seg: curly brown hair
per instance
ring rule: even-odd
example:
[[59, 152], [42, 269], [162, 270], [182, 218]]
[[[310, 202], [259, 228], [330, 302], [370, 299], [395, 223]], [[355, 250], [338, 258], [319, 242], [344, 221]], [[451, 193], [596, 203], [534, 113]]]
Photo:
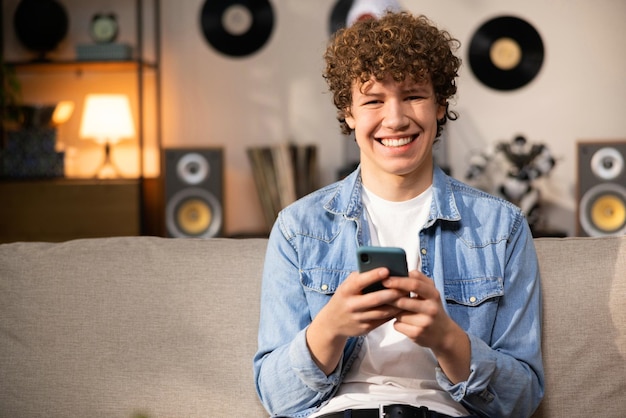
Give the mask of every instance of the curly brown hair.
[[445, 30], [440, 30], [425, 16], [414, 16], [406, 12], [394, 13], [388, 12], [380, 18], [358, 21], [348, 28], [339, 29], [331, 40], [324, 55], [326, 68], [323, 74], [333, 95], [333, 101], [338, 110], [337, 118], [343, 133], [347, 135], [353, 131], [345, 121], [352, 103], [351, 89], [354, 81], [364, 83], [372, 78], [381, 81], [388, 76], [401, 83], [409, 74], [417, 83], [428, 80], [432, 82], [437, 102], [446, 108], [445, 116], [438, 122], [438, 137], [441, 133], [444, 125], [448, 119], [454, 120], [458, 117], [457, 113], [448, 109], [448, 99], [456, 93], [457, 89], [455, 80], [462, 60], [453, 54], [461, 44]]

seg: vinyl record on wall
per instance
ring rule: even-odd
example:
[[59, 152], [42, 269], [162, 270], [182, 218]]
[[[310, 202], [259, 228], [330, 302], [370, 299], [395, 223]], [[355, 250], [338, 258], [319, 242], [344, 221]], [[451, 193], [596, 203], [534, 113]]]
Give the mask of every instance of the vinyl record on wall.
[[329, 30], [330, 34], [334, 33], [338, 30], [346, 26], [347, 18], [349, 12], [353, 4], [353, 0], [337, 0], [331, 12], [329, 23]]
[[264, 46], [270, 37], [274, 24], [274, 13], [269, 0], [206, 0], [201, 10], [200, 21], [203, 35], [210, 45], [223, 54], [235, 57], [240, 57], [252, 54]]
[[534, 27], [524, 20], [513, 16], [501, 16], [492, 19], [480, 26], [472, 37], [469, 49], [469, 64], [473, 72], [482, 83], [491, 88], [498, 90], [511, 90], [519, 88], [529, 83], [540, 71], [544, 56], [544, 47], [541, 37]]
[[27, 48], [39, 53], [39, 60], [46, 60], [45, 54], [55, 49], [58, 45], [67, 35], [69, 24], [69, 18], [65, 7], [59, 2], [55, 0], [23, 0], [17, 5], [13, 19], [13, 23], [16, 35], [19, 41]]

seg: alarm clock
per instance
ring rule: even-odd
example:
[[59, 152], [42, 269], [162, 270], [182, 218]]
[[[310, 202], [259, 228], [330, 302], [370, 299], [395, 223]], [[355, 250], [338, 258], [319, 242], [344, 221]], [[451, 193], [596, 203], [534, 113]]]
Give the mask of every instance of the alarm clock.
[[97, 13], [92, 18], [90, 25], [90, 34], [93, 40], [97, 43], [109, 43], [114, 41], [118, 34], [118, 29], [119, 29], [116, 15], [112, 13]]

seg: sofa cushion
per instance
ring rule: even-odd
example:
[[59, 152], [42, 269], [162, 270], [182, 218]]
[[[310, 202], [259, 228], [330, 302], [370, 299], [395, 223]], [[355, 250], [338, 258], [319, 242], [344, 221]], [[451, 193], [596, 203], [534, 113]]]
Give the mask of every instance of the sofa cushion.
[[266, 416], [255, 394], [252, 372], [252, 358], [256, 348], [260, 279], [266, 241], [259, 239], [236, 240], [220, 239], [200, 240], [136, 237], [78, 240], [58, 244], [36, 243], [0, 244], [0, 417], [7, 417], [129, 417], [142, 412], [152, 417]]
[[544, 238], [535, 240], [543, 279], [544, 307], [543, 349], [546, 378], [546, 396], [535, 417], [581, 417], [596, 416], [620, 418], [626, 416], [626, 237], [605, 237], [601, 238], [572, 238], [560, 239]]
[[[0, 417], [67, 417], [90, 416], [131, 418], [133, 414], [144, 413], [152, 418], [179, 417], [267, 416], [255, 395], [251, 363], [256, 347], [260, 282], [266, 239], [216, 239], [202, 240], [137, 237], [78, 240], [58, 244], [22, 243], [0, 245]], [[543, 278], [544, 308], [543, 350], [546, 375], [546, 397], [534, 417], [584, 417], [595, 415], [625, 417], [626, 404], [626, 237], [591, 238], [537, 239], [536, 244]]]

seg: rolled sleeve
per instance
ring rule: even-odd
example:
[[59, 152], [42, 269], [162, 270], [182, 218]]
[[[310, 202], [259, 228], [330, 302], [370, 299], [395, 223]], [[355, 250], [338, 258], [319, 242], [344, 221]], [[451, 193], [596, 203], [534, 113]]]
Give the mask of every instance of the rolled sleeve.
[[289, 358], [292, 369], [305, 385], [317, 392], [325, 394], [333, 390], [333, 388], [339, 384], [340, 380], [342, 365], [342, 359], [333, 373], [327, 376], [317, 365], [312, 358], [306, 342], [306, 329], [298, 333], [292, 342], [289, 351]]
[[450, 381], [441, 368], [437, 367], [436, 374], [437, 381], [442, 388], [448, 392], [455, 401], [460, 402], [464, 400], [467, 394], [474, 394], [481, 398], [486, 404], [493, 400], [494, 395], [489, 392], [488, 388], [496, 369], [496, 360], [494, 359], [493, 350], [480, 339], [469, 334], [471, 345], [471, 353], [470, 374], [467, 380], [454, 384]]

